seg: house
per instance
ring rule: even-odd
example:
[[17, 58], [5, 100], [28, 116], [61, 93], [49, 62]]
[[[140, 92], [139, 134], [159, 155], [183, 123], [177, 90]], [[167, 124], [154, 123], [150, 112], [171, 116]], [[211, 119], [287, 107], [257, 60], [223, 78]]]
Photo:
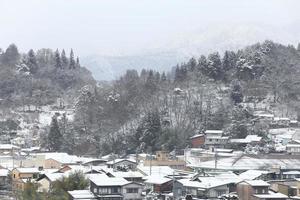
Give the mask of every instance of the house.
[[106, 175], [100, 174], [101, 175], [97, 174], [98, 175], [91, 176], [89, 177], [90, 181], [90, 191], [98, 198], [96, 199], [105, 200], [112, 200], [110, 199], [117, 200], [130, 200], [128, 199], [136, 200], [140, 200], [144, 197], [142, 197], [143, 184], [139, 183], [131, 182], [128, 181], [123, 178], [111, 177], [107, 177]]
[[190, 137], [192, 148], [198, 148], [202, 147], [205, 143], [205, 135], [203, 134], [197, 134], [195, 135], [191, 137]]
[[156, 198], [162, 199], [166, 198], [163, 196], [172, 192], [173, 184], [173, 180], [169, 178], [161, 176], [149, 176], [144, 179], [146, 179], [144, 183], [145, 183], [145, 187], [147, 195], [151, 198], [157, 197]]
[[239, 175], [240, 179], [243, 180], [258, 180], [256, 179], [263, 180], [268, 180], [272, 179], [272, 173], [268, 171], [262, 170], [248, 170], [244, 172], [243, 172], [240, 174]]
[[240, 139], [230, 139], [230, 143], [235, 144], [239, 146], [246, 146], [248, 144], [256, 145], [262, 143], [262, 137], [255, 135], [248, 135], [244, 138]]
[[74, 155], [70, 155], [66, 153], [60, 152], [47, 152], [45, 153], [34, 153], [29, 155], [27, 159], [23, 162], [23, 166], [30, 167], [42, 167], [45, 169], [58, 169], [66, 165], [77, 165], [82, 164], [91, 160], [95, 160], [92, 158], [79, 157]]
[[209, 147], [223, 147], [228, 143], [229, 137], [223, 136], [223, 131], [221, 130], [206, 130], [205, 133], [205, 145]]
[[230, 184], [235, 181], [234, 180], [230, 181], [231, 180], [222, 180], [215, 177], [202, 177], [199, 179], [194, 180], [188, 179], [180, 179], [175, 181], [173, 187], [173, 191], [174, 199], [182, 199], [186, 196], [191, 196], [192, 198], [199, 199], [216, 199], [220, 196], [227, 194], [229, 194]]
[[53, 183], [54, 182], [57, 180], [58, 180], [64, 176], [64, 174], [62, 173], [48, 173], [50, 174], [46, 173], [48, 174], [42, 174], [39, 178], [38, 177], [36, 181], [38, 184], [38, 192], [49, 192], [49, 190], [50, 190]]
[[7, 155], [11, 156], [13, 155], [21, 149], [17, 146], [10, 144], [0, 144], [0, 155]]
[[7, 183], [8, 179], [9, 171], [8, 169], [0, 169], [0, 189], [5, 189], [7, 187]]
[[215, 168], [224, 170], [228, 170], [238, 172], [243, 172], [247, 170], [251, 170], [264, 169], [273, 170], [271, 169], [278, 170], [276, 176], [280, 174], [280, 170], [290, 171], [291, 170], [300, 170], [300, 158], [298, 155], [276, 154], [259, 154], [257, 155], [239, 155], [227, 158], [222, 158], [215, 160], [208, 161], [197, 163], [192, 163], [187, 165], [191, 167], [198, 170], [207, 169], [215, 169]]
[[73, 200], [90, 200], [97, 199], [95, 195], [89, 190], [76, 190], [72, 191], [68, 191], [69, 196], [70, 198], [68, 199]]
[[115, 170], [129, 170], [127, 169], [135, 170], [137, 166], [137, 165], [136, 161], [129, 159], [115, 159], [113, 160], [108, 162], [105, 164], [109, 167], [107, 168], [113, 168]]
[[19, 190], [23, 190], [26, 183], [26, 182], [31, 181], [32, 181], [38, 178], [41, 173], [41, 171], [37, 168], [14, 168], [12, 171], [12, 187], [14, 191]]
[[298, 179], [290, 179], [288, 180], [278, 180], [270, 181], [270, 189], [275, 192], [278, 192], [291, 197], [296, 197], [297, 195], [300, 199], [300, 181], [299, 183]]
[[269, 192], [270, 183], [269, 185], [267, 182], [260, 180], [246, 180], [248, 181], [243, 181], [237, 184], [237, 193], [239, 197], [239, 199], [248, 200], [265, 200], [269, 199], [273, 200], [277, 199], [278, 200], [286, 200], [289, 198], [285, 195], [280, 193], [277, 193]]
[[293, 140], [289, 142], [286, 146], [286, 151], [290, 154], [296, 155], [300, 155], [300, 141], [298, 140]]
[[173, 158], [170, 158], [170, 156], [168, 152], [166, 151], [157, 151], [156, 154], [155, 159], [152, 158], [144, 160], [143, 165], [146, 166], [168, 166], [175, 169], [184, 169], [185, 167], [185, 161], [183, 160], [178, 159], [177, 157], [173, 156]]
[[274, 117], [272, 124], [277, 127], [289, 127], [290, 123], [291, 120], [289, 118], [281, 117]]
[[113, 172], [109, 172], [110, 175], [114, 177], [118, 177], [126, 179], [127, 181], [136, 182], [142, 183], [143, 182], [143, 178], [144, 176], [141, 172], [137, 171], [125, 171], [127, 172], [121, 171], [111, 171]]

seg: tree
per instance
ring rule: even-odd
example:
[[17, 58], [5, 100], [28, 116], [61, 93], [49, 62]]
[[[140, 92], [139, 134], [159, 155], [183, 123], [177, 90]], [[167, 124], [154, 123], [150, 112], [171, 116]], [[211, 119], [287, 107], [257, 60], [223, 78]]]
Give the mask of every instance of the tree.
[[79, 57], [77, 55], [76, 62], [76, 68], [80, 68], [80, 64]]
[[33, 50], [32, 49], [28, 52], [27, 56], [27, 60], [26, 64], [28, 67], [31, 74], [35, 74], [36, 73], [38, 69], [38, 65], [37, 61], [36, 56]]
[[55, 58], [55, 66], [57, 69], [61, 69], [62, 67], [62, 63], [60, 55], [58, 48], [55, 52], [54, 58], [55, 56], [54, 60]]
[[63, 137], [60, 131], [59, 125], [58, 124], [57, 117], [53, 115], [52, 120], [50, 127], [50, 130], [48, 136], [49, 150], [52, 151], [59, 151], [61, 149], [61, 145], [63, 140]]
[[41, 199], [42, 195], [37, 192], [38, 186], [36, 183], [33, 183], [29, 181], [25, 183], [24, 190], [22, 191], [20, 191], [19, 195], [18, 193], [19, 199], [24, 200], [41, 200], [42, 198]]
[[222, 64], [220, 56], [218, 52], [214, 52], [216, 53], [209, 54], [208, 59], [207, 69], [205, 70], [207, 74], [209, 77], [214, 79], [215, 80], [222, 80], [223, 78], [224, 72], [222, 66]]
[[243, 100], [242, 88], [239, 81], [233, 81], [232, 84], [231, 94], [230, 96], [234, 104], [235, 105], [241, 103]]
[[63, 49], [61, 54], [62, 68], [67, 68], [68, 64], [68, 60], [66, 56], [65, 50]]
[[20, 54], [19, 54], [17, 46], [14, 44], [10, 44], [9, 47], [8, 47], [3, 55], [2, 60], [3, 58], [3, 63], [8, 65], [13, 66], [17, 64], [20, 58]]
[[69, 65], [69, 69], [75, 69], [76, 67], [76, 65], [74, 57], [73, 49], [72, 48], [70, 52]]
[[136, 141], [136, 145], [139, 146], [142, 144], [146, 144], [144, 145], [145, 149], [149, 147], [150, 147], [155, 150], [159, 149], [158, 145], [158, 141], [160, 137], [161, 133], [161, 126], [160, 117], [158, 111], [156, 110], [157, 111], [152, 111], [146, 114], [141, 123], [138, 127], [136, 131], [135, 139]]

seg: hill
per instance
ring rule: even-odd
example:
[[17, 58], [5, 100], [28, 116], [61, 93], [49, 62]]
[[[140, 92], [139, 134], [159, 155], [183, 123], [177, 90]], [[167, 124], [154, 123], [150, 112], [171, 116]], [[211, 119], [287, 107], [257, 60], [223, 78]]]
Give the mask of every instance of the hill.
[[31, 50], [27, 53], [20, 53], [16, 45], [12, 44], [4, 51], [0, 51], [0, 85], [1, 89], [0, 93], [1, 103], [2, 108], [31, 105], [40, 106], [52, 104], [60, 97], [70, 98], [74, 98], [76, 91], [87, 84], [96, 84], [90, 72], [79, 64], [79, 58], [75, 59], [72, 49], [69, 57], [67, 57], [65, 51], [59, 52], [58, 50], [54, 51], [50, 49], [41, 49], [36, 52]]

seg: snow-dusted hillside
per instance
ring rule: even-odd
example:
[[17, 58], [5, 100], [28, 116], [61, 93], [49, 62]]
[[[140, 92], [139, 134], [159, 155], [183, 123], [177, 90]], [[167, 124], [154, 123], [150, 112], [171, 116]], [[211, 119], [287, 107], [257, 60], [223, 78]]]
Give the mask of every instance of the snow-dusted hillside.
[[[292, 28], [266, 25], [257, 25], [249, 23], [250, 24], [221, 24], [208, 26], [197, 28], [194, 31], [174, 36], [170, 36], [170, 39], [164, 43], [159, 45], [154, 49], [147, 49], [133, 55], [108, 56], [94, 55], [82, 58], [82, 64], [91, 70], [96, 80], [111, 80], [116, 78], [123, 74], [128, 69], [135, 69], [140, 70], [143, 68], [149, 69], [149, 68], [160, 71], [169, 71], [174, 66], [179, 63], [184, 62], [189, 58], [193, 56], [198, 57], [202, 54], [208, 55], [206, 54], [216, 51], [223, 52], [226, 50], [236, 50], [245, 47], [245, 46], [266, 40], [272, 40], [284, 44], [297, 44], [299, 37], [298, 31], [291, 32]], [[295, 24], [290, 25], [295, 27]]]

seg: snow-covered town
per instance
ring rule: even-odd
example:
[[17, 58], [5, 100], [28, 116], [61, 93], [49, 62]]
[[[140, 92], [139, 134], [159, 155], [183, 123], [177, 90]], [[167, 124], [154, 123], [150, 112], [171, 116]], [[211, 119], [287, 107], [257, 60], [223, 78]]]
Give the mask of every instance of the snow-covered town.
[[0, 0], [0, 200], [293, 200], [300, 199], [300, 0], [76, 0]]
[[[50, 152], [43, 149], [35, 142], [35, 138], [27, 134], [40, 132], [32, 129], [30, 125], [23, 122], [22, 128], [10, 142], [0, 144], [0, 185], [2, 193], [11, 196], [15, 193], [26, 189], [26, 184], [35, 183], [37, 192], [48, 192], [56, 181], [78, 173], [82, 174], [88, 181], [88, 186], [83, 190], [74, 190], [68, 191], [69, 199], [102, 199], [109, 200], [134, 199], [138, 200], [149, 199], [175, 200], [180, 199], [229, 199], [254, 200], [278, 199], [282, 200], [293, 199], [300, 199], [300, 130], [297, 120], [278, 117], [264, 111], [257, 111], [255, 122], [262, 121], [269, 123], [271, 127], [266, 138], [256, 135], [248, 135], [244, 138], [232, 138], [226, 135], [223, 130], [207, 130], [194, 134], [190, 139], [190, 146], [184, 149], [179, 149], [169, 152], [163, 149], [152, 153], [141, 153], [131, 154], [121, 157], [115, 154], [110, 154], [100, 157], [86, 157], [71, 155], [64, 152]], [[61, 115], [65, 113], [72, 121], [72, 115], [70, 111], [47, 110], [42, 112], [39, 124], [41, 127], [51, 121], [51, 114]]]

